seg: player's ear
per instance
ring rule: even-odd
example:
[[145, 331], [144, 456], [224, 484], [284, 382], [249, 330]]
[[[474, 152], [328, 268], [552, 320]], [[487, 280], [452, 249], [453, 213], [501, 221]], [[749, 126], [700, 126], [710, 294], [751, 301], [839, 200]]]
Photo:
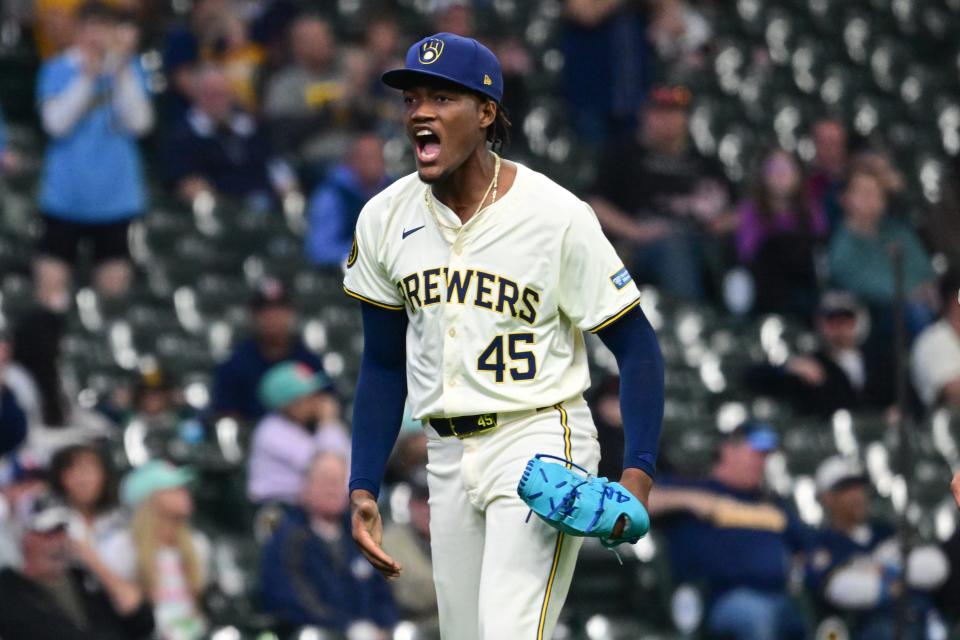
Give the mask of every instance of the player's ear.
[[498, 106], [493, 100], [487, 99], [480, 101], [479, 109], [480, 120], [479, 125], [481, 129], [486, 129], [493, 124], [496, 117]]

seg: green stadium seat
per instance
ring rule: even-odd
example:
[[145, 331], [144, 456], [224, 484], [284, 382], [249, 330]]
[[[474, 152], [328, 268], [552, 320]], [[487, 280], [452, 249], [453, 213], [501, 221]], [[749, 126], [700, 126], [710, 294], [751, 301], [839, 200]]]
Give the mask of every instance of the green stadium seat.
[[294, 301], [301, 310], [311, 313], [316, 313], [328, 306], [354, 306], [355, 302], [344, 293], [342, 287], [343, 275], [338, 271], [305, 269], [298, 272], [293, 279], [293, 293]]
[[157, 337], [155, 355], [165, 370], [169, 371], [175, 377], [192, 372], [213, 369], [214, 361], [205, 340], [201, 337], [177, 332], [161, 334]]
[[150, 211], [141, 219], [145, 229], [146, 239], [151, 249], [161, 254], [171, 249], [184, 237], [194, 229], [191, 213], [187, 210], [158, 208]]
[[196, 305], [199, 312], [205, 316], [213, 318], [220, 317], [227, 308], [240, 304], [246, 303], [250, 295], [250, 290], [244, 279], [235, 275], [218, 273], [202, 273], [196, 278], [194, 290], [196, 297]]
[[10, 323], [33, 306], [34, 301], [32, 281], [27, 275], [20, 273], [6, 273], [0, 281], [0, 317], [4, 318], [7, 324]]
[[837, 453], [831, 430], [828, 425], [822, 424], [815, 421], [803, 421], [795, 420], [785, 424], [781, 431], [781, 446], [787, 458], [790, 471], [795, 475], [803, 474], [812, 475], [821, 461]]
[[[39, 64], [32, 47], [24, 35], [20, 33], [20, 43], [12, 48], [3, 47], [0, 51], [0, 96], [3, 96], [3, 106], [5, 117], [11, 121], [32, 121], [35, 117], [35, 80]], [[19, 29], [15, 22], [5, 20], [3, 25], [5, 29], [9, 26]]]

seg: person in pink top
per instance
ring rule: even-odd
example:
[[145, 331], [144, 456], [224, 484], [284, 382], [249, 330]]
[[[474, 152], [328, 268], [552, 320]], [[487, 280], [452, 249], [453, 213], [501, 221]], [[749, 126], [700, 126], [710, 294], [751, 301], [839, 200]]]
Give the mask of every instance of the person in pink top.
[[799, 164], [792, 155], [780, 149], [775, 149], [763, 155], [754, 176], [751, 194], [738, 205], [739, 220], [736, 236], [738, 260], [752, 271], [757, 288], [757, 307], [759, 311], [803, 314], [806, 318], [817, 300], [817, 280], [814, 265], [814, 255], [819, 242], [825, 238], [829, 225], [821, 207], [809, 202], [803, 188], [803, 177]]

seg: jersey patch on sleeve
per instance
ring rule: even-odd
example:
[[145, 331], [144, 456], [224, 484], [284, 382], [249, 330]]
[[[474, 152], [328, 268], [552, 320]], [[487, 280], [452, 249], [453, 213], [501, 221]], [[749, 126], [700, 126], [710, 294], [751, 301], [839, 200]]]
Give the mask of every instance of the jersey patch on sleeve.
[[350, 252], [347, 258], [346, 265], [348, 269], [352, 267], [356, 261], [358, 256], [358, 246], [355, 232]]
[[610, 276], [610, 280], [615, 287], [619, 290], [623, 289], [628, 284], [632, 281], [632, 277], [624, 266], [618, 271]]

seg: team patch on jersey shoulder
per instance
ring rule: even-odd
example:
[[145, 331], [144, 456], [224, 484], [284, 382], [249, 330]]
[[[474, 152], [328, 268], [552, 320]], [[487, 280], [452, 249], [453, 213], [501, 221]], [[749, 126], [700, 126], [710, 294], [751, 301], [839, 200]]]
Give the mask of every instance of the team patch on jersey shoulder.
[[351, 268], [357, 260], [358, 254], [358, 246], [356, 238], [356, 233], [354, 235], [350, 252], [347, 258], [346, 264], [347, 268]]
[[610, 276], [610, 280], [615, 287], [619, 290], [623, 288], [633, 280], [627, 269], [624, 267]]

